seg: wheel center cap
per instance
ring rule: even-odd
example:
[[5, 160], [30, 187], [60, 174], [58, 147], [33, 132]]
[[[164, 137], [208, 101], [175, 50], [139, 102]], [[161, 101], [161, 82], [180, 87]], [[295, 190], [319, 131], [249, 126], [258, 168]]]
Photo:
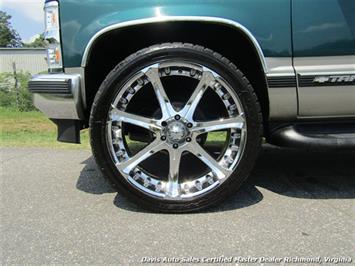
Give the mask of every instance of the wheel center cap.
[[170, 123], [169, 123], [166, 128], [166, 133], [168, 140], [170, 140], [172, 142], [180, 142], [184, 141], [188, 134], [188, 130], [184, 123], [179, 121], [174, 121]]

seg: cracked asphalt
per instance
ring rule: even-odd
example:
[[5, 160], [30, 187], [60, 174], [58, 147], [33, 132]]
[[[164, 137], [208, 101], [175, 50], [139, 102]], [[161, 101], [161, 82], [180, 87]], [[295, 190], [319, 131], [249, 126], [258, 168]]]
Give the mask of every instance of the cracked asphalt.
[[140, 263], [143, 257], [211, 257], [216, 256], [251, 257], [350, 257], [354, 254], [355, 240], [355, 151], [303, 151], [264, 146], [254, 171], [241, 190], [222, 205], [201, 213], [173, 215], [146, 212], [119, 195], [106, 183], [98, 171], [89, 151], [21, 148], [0, 148], [1, 170], [0, 186], [1, 200], [0, 208], [1, 224], [0, 239], [1, 243], [0, 264], [101, 264]]

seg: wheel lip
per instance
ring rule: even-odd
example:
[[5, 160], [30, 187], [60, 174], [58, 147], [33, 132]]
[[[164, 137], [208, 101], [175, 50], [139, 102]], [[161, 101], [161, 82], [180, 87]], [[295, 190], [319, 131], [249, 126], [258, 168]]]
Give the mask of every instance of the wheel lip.
[[[238, 168], [237, 168], [244, 154], [247, 141], [247, 120], [245, 116], [243, 129], [240, 129], [240, 146], [236, 157], [230, 167], [232, 170], [228, 176], [215, 182], [206, 189], [191, 193], [187, 196], [180, 194], [179, 198], [171, 198], [146, 188], [121, 171], [116, 165], [119, 161], [117, 158], [112, 141], [112, 124], [107, 119], [105, 129], [106, 143], [111, 158], [115, 164], [114, 168], [124, 177], [125, 181], [135, 189], [142, 192], [150, 197], [167, 202], [176, 202], [176, 203], [195, 200], [202, 196], [206, 195], [210, 193], [231, 177]], [[228, 82], [215, 70], [211, 70], [211, 68], [203, 65], [199, 60], [187, 59], [178, 58], [182, 60], [176, 64], [176, 60], [173, 56], [172, 58], [160, 60], [150, 64], [146, 64], [144, 67], [136, 68], [136, 72], [128, 77], [124, 81], [113, 97], [115, 99], [112, 104], [117, 105], [120, 98], [129, 86], [130, 81], [136, 77], [141, 77], [144, 69], [154, 66], [158, 66], [158, 68], [171, 67], [191, 67], [210, 71], [216, 74], [219, 82], [221, 82], [230, 92], [234, 102], [237, 106], [238, 113], [244, 113], [244, 108], [241, 100], [238, 94]], [[213, 175], [212, 171], [190, 182], [195, 182], [209, 175]], [[220, 100], [224, 101], [221, 97]], [[111, 108], [109, 108], [109, 113]]]

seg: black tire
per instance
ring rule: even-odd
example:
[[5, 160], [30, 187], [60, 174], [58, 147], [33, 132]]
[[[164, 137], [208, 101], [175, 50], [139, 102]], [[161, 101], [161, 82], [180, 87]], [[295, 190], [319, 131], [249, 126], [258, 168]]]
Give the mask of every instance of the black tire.
[[[252, 169], [261, 145], [262, 127], [262, 120], [261, 109], [256, 95], [250, 83], [240, 70], [232, 63], [227, 59], [219, 54], [203, 47], [185, 43], [165, 43], [143, 49], [130, 56], [116, 66], [109, 74], [101, 85], [97, 93], [92, 106], [90, 118], [90, 139], [93, 154], [97, 163], [103, 174], [120, 193], [140, 206], [152, 210], [166, 212], [187, 212], [199, 210], [216, 204], [226, 199], [226, 197], [236, 192], [243, 182], [247, 177]], [[108, 112], [112, 100], [130, 75], [145, 66], [162, 60], [179, 58], [177, 59], [185, 58], [204, 65], [217, 72], [230, 83], [241, 101], [244, 110], [247, 127], [247, 137], [244, 152], [239, 162], [238, 166], [230, 177], [219, 186], [205, 195], [188, 201], [168, 201], [149, 196], [131, 185], [120, 173], [115, 166], [109, 152], [105, 135], [105, 130]]]

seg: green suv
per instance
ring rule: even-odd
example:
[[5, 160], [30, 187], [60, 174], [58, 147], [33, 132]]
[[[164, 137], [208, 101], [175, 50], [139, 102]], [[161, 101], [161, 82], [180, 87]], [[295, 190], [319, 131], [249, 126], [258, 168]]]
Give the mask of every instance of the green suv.
[[80, 143], [80, 129], [89, 128], [92, 150], [97, 163], [103, 174], [119, 192], [146, 208], [167, 212], [181, 212], [194, 211], [219, 203], [238, 189], [251, 171], [261, 146], [262, 139], [269, 143], [281, 146], [315, 148], [355, 148], [355, 0], [145, 0], [107, 0], [101, 1], [53, 0], [45, 2], [45, 38], [48, 44], [48, 74], [34, 76], [29, 83], [29, 90], [34, 93], [34, 104], [58, 126], [58, 141]]

